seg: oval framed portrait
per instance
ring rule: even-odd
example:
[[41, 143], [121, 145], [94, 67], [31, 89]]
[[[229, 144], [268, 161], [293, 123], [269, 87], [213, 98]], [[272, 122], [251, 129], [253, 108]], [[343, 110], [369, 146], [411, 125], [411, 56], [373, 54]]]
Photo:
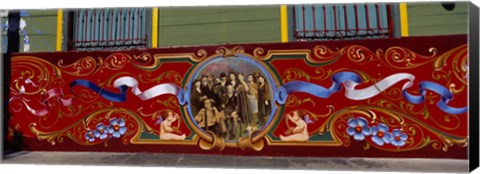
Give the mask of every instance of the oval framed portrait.
[[238, 54], [234, 56], [215, 56], [204, 61], [195, 67], [187, 83], [187, 91], [189, 97], [187, 100], [187, 111], [191, 121], [199, 131], [200, 136], [211, 136], [212, 133], [223, 139], [226, 143], [231, 145], [236, 143], [240, 138], [249, 137], [261, 137], [265, 135], [279, 107], [276, 104], [276, 88], [278, 81], [271, 76], [272, 71], [267, 68], [264, 63], [242, 54]]

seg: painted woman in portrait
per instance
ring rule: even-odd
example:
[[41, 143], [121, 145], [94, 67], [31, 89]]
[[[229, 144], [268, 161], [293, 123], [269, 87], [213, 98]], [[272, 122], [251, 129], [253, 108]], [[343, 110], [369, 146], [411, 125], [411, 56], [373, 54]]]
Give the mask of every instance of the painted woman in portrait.
[[258, 86], [256, 80], [256, 78], [254, 78], [254, 74], [250, 74], [247, 79], [248, 81], [249, 90], [247, 94], [250, 111], [250, 116], [251, 114], [252, 120], [250, 121], [250, 125], [255, 127], [259, 120], [258, 119]]
[[259, 125], [261, 125], [265, 124], [267, 119], [270, 114], [271, 103], [270, 102], [270, 93], [268, 85], [266, 82], [265, 78], [263, 76], [259, 75], [258, 80], [258, 86], [257, 90], [258, 94], [258, 111]]
[[236, 89], [238, 98], [237, 97], [238, 102], [237, 102], [239, 110], [239, 115], [242, 122], [242, 132], [246, 132], [249, 127], [250, 129], [250, 123], [252, 119], [250, 110], [248, 97], [247, 95], [249, 91], [249, 85], [245, 82], [244, 75], [243, 73], [239, 73], [238, 76], [239, 85]]

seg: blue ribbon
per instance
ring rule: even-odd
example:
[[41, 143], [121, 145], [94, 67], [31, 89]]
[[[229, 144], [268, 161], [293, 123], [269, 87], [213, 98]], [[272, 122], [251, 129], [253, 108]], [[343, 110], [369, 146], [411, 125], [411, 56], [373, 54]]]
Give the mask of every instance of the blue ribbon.
[[[291, 81], [284, 84], [283, 86], [286, 90], [288, 94], [298, 92], [310, 94], [320, 98], [329, 98], [332, 94], [341, 90], [342, 89], [341, 84], [348, 80], [357, 83], [362, 83], [362, 78], [358, 75], [352, 72], [339, 72], [334, 74], [332, 78], [333, 83], [328, 89], [322, 86], [317, 85], [309, 82], [301, 81]], [[453, 98], [453, 94], [449, 90], [443, 86], [437, 83], [429, 81], [423, 81], [419, 83], [419, 90], [422, 95], [413, 95], [409, 93], [405, 90], [401, 91], [404, 97], [408, 102], [415, 104], [419, 104], [424, 102], [425, 98], [426, 90], [432, 91], [442, 96], [440, 101], [437, 102], [437, 106], [443, 111], [450, 114], [462, 114], [468, 111], [468, 107], [463, 107], [459, 108], [448, 106], [448, 102]]]
[[128, 89], [128, 86], [124, 85], [123, 85], [119, 87], [120, 93], [114, 93], [104, 89], [93, 83], [87, 80], [74, 80], [74, 81], [70, 83], [70, 88], [71, 92], [75, 95], [74, 90], [73, 92], [73, 87], [78, 86], [82, 86], [88, 88], [97, 93], [102, 97], [113, 102], [122, 102], [126, 100], [126, 93]]
[[362, 81], [361, 77], [356, 74], [352, 72], [341, 72], [334, 74], [332, 78], [333, 84], [328, 89], [322, 86], [317, 85], [309, 82], [301, 81], [291, 81], [284, 84], [283, 86], [287, 91], [288, 95], [289, 94], [296, 92], [301, 92], [310, 94], [320, 98], [329, 98], [332, 94], [341, 90], [342, 89], [341, 84], [347, 80], [352, 81], [357, 83], [361, 83]]
[[402, 91], [402, 93], [405, 99], [411, 103], [415, 104], [419, 104], [424, 102], [426, 93], [426, 89], [434, 92], [442, 96], [440, 100], [437, 103], [437, 107], [438, 107], [443, 111], [450, 114], [462, 114], [466, 112], [467, 112], [468, 108], [467, 107], [463, 107], [459, 108], [448, 106], [447, 104], [452, 98], [453, 100], [453, 94], [446, 88], [437, 83], [428, 81], [423, 81], [419, 83], [419, 91], [421, 95], [413, 95], [407, 92], [406, 90]]

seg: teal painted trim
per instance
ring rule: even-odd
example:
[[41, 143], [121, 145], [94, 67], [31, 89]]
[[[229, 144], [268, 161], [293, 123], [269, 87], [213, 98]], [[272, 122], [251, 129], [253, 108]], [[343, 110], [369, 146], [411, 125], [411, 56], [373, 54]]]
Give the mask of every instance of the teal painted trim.
[[401, 36], [401, 30], [400, 13], [400, 5], [396, 3], [397, 4], [391, 4], [392, 16], [394, 23], [393, 37], [396, 38], [402, 37]]
[[287, 5], [287, 10], [288, 22], [287, 26], [288, 24], [289, 42], [292, 41], [294, 41], [295, 40], [294, 35], [295, 32], [294, 31], [295, 27], [294, 24], [293, 20], [294, 22], [293, 12], [293, 8], [295, 8], [295, 6], [293, 5]]

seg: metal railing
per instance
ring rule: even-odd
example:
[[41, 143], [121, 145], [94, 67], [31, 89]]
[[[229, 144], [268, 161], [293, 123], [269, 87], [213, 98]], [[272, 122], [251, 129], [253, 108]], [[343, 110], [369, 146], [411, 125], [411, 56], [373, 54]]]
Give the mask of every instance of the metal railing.
[[354, 39], [377, 38], [392, 38], [394, 23], [392, 17], [392, 8], [390, 4], [330, 4], [326, 5], [296, 5], [292, 7], [293, 16], [293, 31], [294, 39], [298, 41], [319, 40], [333, 40]]
[[146, 10], [145, 8], [127, 8], [123, 9], [82, 9], [73, 11], [70, 18], [71, 34], [68, 43], [68, 50], [110, 50], [123, 49], [142, 48], [147, 47]]

